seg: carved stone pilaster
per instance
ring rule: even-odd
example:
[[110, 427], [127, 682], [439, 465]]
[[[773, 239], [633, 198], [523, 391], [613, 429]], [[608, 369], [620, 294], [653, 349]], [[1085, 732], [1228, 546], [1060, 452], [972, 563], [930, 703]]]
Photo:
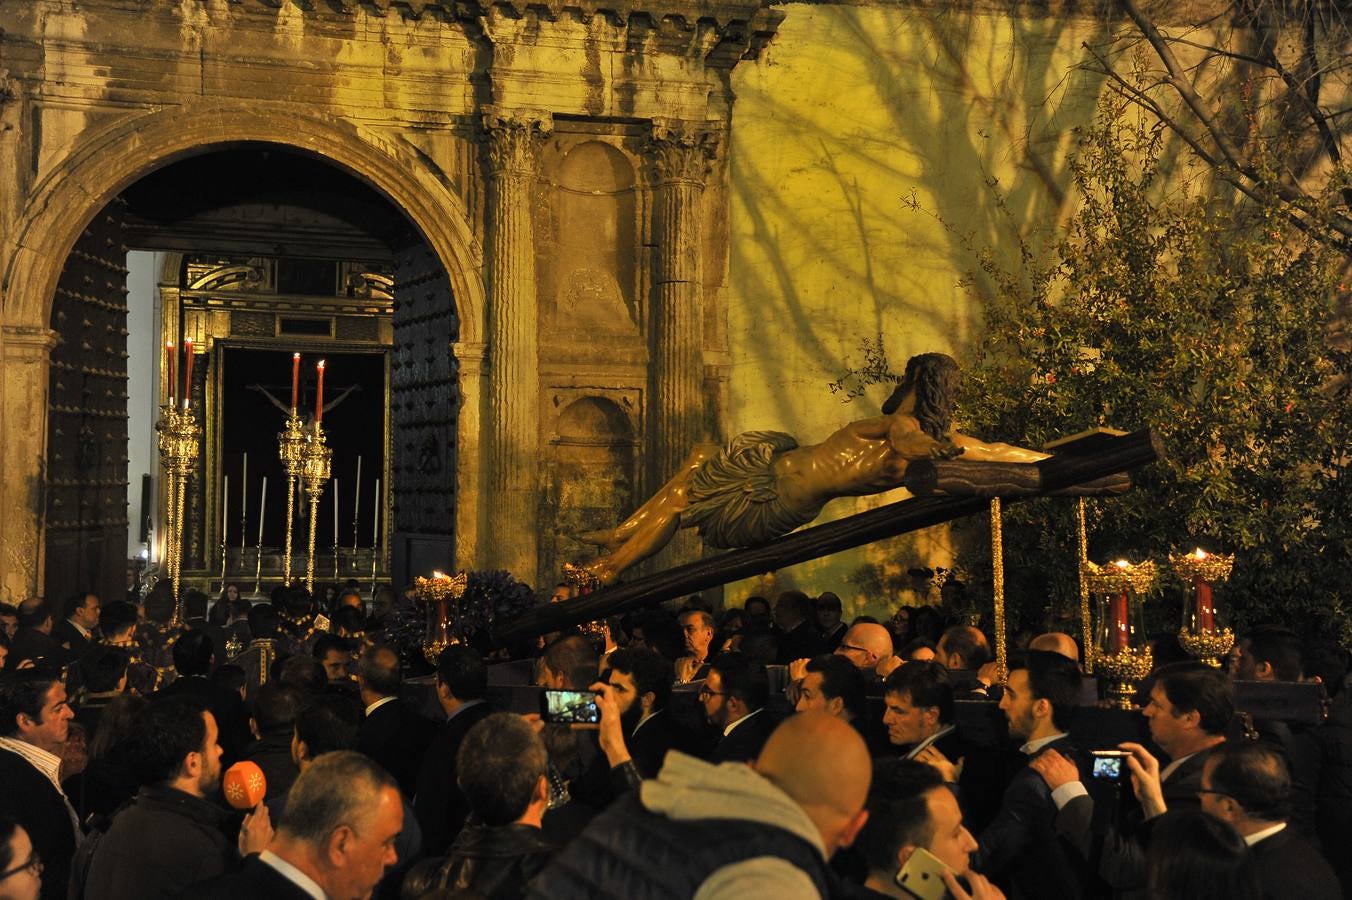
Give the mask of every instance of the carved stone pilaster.
[[653, 485], [661, 484], [674, 473], [694, 444], [707, 439], [702, 350], [702, 320], [701, 207], [703, 190], [718, 146], [719, 131], [703, 123], [694, 124], [667, 120], [654, 120], [651, 137], [644, 149], [654, 193], [653, 237], [657, 248], [653, 277], [651, 361], [650, 478]]
[[489, 294], [487, 318], [488, 411], [487, 550], [495, 565], [505, 568], [518, 578], [533, 584], [536, 580], [539, 443], [539, 373], [534, 232], [532, 205], [541, 144], [553, 125], [548, 113], [509, 111], [488, 107], [483, 114], [489, 181], [487, 217]]
[[458, 366], [458, 386], [461, 400], [457, 422], [457, 466], [456, 569], [462, 571], [485, 568], [490, 565], [484, 531], [485, 495], [482, 431], [484, 402], [486, 398], [485, 381], [486, 344], [479, 342], [455, 342], [452, 347]]
[[50, 352], [57, 342], [57, 333], [42, 327], [4, 326], [0, 341], [0, 429], [5, 438], [0, 443], [0, 599], [13, 603], [40, 592], [42, 567], [42, 527], [44, 504], [44, 465], [46, 456], [47, 410]]

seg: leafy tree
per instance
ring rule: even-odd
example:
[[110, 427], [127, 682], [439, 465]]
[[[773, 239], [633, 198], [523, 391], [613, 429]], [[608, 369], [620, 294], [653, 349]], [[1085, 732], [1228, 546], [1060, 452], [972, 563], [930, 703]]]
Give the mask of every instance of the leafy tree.
[[[1342, 258], [1328, 243], [1293, 221], [1278, 199], [1237, 204], [1224, 182], [1165, 182], [1157, 168], [1164, 125], [1127, 122], [1122, 104], [1107, 103], [1097, 124], [1082, 131], [1070, 169], [1078, 202], [1061, 240], [1044, 256], [1024, 247], [1013, 272], [986, 249], [976, 250], [979, 273], [990, 294], [985, 309], [985, 333], [968, 365], [961, 416], [972, 433], [1032, 446], [1100, 424], [1124, 430], [1153, 427], [1166, 444], [1167, 460], [1136, 472], [1136, 488], [1125, 496], [1090, 501], [1090, 558], [1164, 559], [1197, 545], [1237, 555], [1227, 593], [1238, 625], [1279, 620], [1308, 630], [1347, 620], [1352, 571], [1352, 399], [1348, 395], [1350, 354], [1333, 348], [1328, 332]], [[1005, 533], [1006, 594], [1012, 616], [1040, 617], [1047, 606], [1076, 607], [1074, 512], [1070, 500], [1047, 499], [1008, 506]], [[975, 544], [961, 562], [978, 583], [989, 583], [989, 552]], [[1180, 586], [1154, 607], [1155, 628], [1176, 627]]]

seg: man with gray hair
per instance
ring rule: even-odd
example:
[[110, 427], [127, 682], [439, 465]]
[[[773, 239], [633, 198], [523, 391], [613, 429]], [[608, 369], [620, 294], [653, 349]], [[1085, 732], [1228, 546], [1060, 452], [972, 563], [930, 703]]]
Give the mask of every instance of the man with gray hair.
[[298, 776], [289, 793], [286, 811], [266, 852], [249, 858], [238, 872], [215, 878], [190, 889], [184, 894], [202, 900], [233, 900], [240, 897], [265, 897], [271, 900], [362, 900], [370, 896], [387, 868], [396, 862], [395, 841], [403, 826], [403, 808], [397, 784], [389, 774], [362, 754], [350, 751], [336, 751], [319, 757]]

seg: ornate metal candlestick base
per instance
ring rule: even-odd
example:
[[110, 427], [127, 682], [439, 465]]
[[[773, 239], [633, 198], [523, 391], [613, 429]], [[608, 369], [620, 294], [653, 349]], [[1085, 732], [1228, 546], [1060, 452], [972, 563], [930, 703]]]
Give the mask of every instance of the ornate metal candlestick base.
[[1153, 651], [1147, 646], [1136, 650], [1128, 648], [1106, 655], [1095, 652], [1093, 656], [1095, 672], [1107, 679], [1107, 701], [1109, 705], [1122, 709], [1129, 710], [1135, 707], [1134, 699], [1140, 682], [1149, 675], [1153, 667]]
[[1235, 635], [1231, 629], [1227, 628], [1207, 634], [1200, 634], [1184, 628], [1178, 634], [1179, 645], [1186, 653], [1213, 668], [1218, 668], [1235, 643]]
[[283, 431], [278, 435], [279, 445], [279, 455], [287, 477], [287, 491], [283, 561], [283, 584], [289, 587], [291, 583], [291, 575], [293, 532], [293, 520], [296, 484], [302, 469], [304, 453], [305, 435], [302, 421], [293, 408]]
[[172, 582], [175, 604], [170, 626], [176, 628], [182, 625], [180, 586], [182, 547], [182, 524], [186, 487], [199, 453], [201, 431], [191, 410], [179, 410], [171, 405], [166, 405], [156, 426], [161, 465], [166, 475], [167, 508], [166, 523], [165, 563]]
[[306, 434], [302, 449], [301, 480], [310, 504], [310, 512], [306, 582], [306, 590], [313, 593], [314, 571], [318, 504], [329, 478], [331, 465], [331, 451], [324, 444], [324, 432], [317, 422], [310, 433]]

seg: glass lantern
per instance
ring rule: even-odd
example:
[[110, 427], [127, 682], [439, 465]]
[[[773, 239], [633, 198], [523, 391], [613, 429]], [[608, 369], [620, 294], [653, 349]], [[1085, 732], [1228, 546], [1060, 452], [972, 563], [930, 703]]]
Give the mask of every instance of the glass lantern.
[[430, 664], [435, 665], [441, 653], [449, 646], [461, 642], [458, 631], [457, 612], [454, 602], [462, 596], [468, 584], [468, 577], [465, 572], [453, 577], [435, 570], [431, 578], [419, 577], [415, 578], [415, 588], [426, 609], [426, 628], [423, 646], [424, 656]]
[[1121, 560], [1101, 566], [1087, 560], [1083, 564], [1089, 589], [1097, 596], [1097, 616], [1092, 653], [1093, 671], [1107, 679], [1107, 699], [1112, 706], [1132, 710], [1139, 683], [1150, 673], [1153, 665], [1153, 654], [1143, 624], [1143, 600], [1156, 578], [1156, 565], [1149, 561], [1136, 564]]
[[1234, 634], [1226, 620], [1225, 611], [1218, 598], [1216, 588], [1229, 578], [1233, 565], [1234, 555], [1210, 554], [1198, 547], [1193, 553], [1170, 556], [1170, 563], [1174, 572], [1185, 585], [1186, 593], [1178, 639], [1180, 646], [1186, 653], [1212, 667], [1219, 667], [1223, 659], [1234, 644]]

